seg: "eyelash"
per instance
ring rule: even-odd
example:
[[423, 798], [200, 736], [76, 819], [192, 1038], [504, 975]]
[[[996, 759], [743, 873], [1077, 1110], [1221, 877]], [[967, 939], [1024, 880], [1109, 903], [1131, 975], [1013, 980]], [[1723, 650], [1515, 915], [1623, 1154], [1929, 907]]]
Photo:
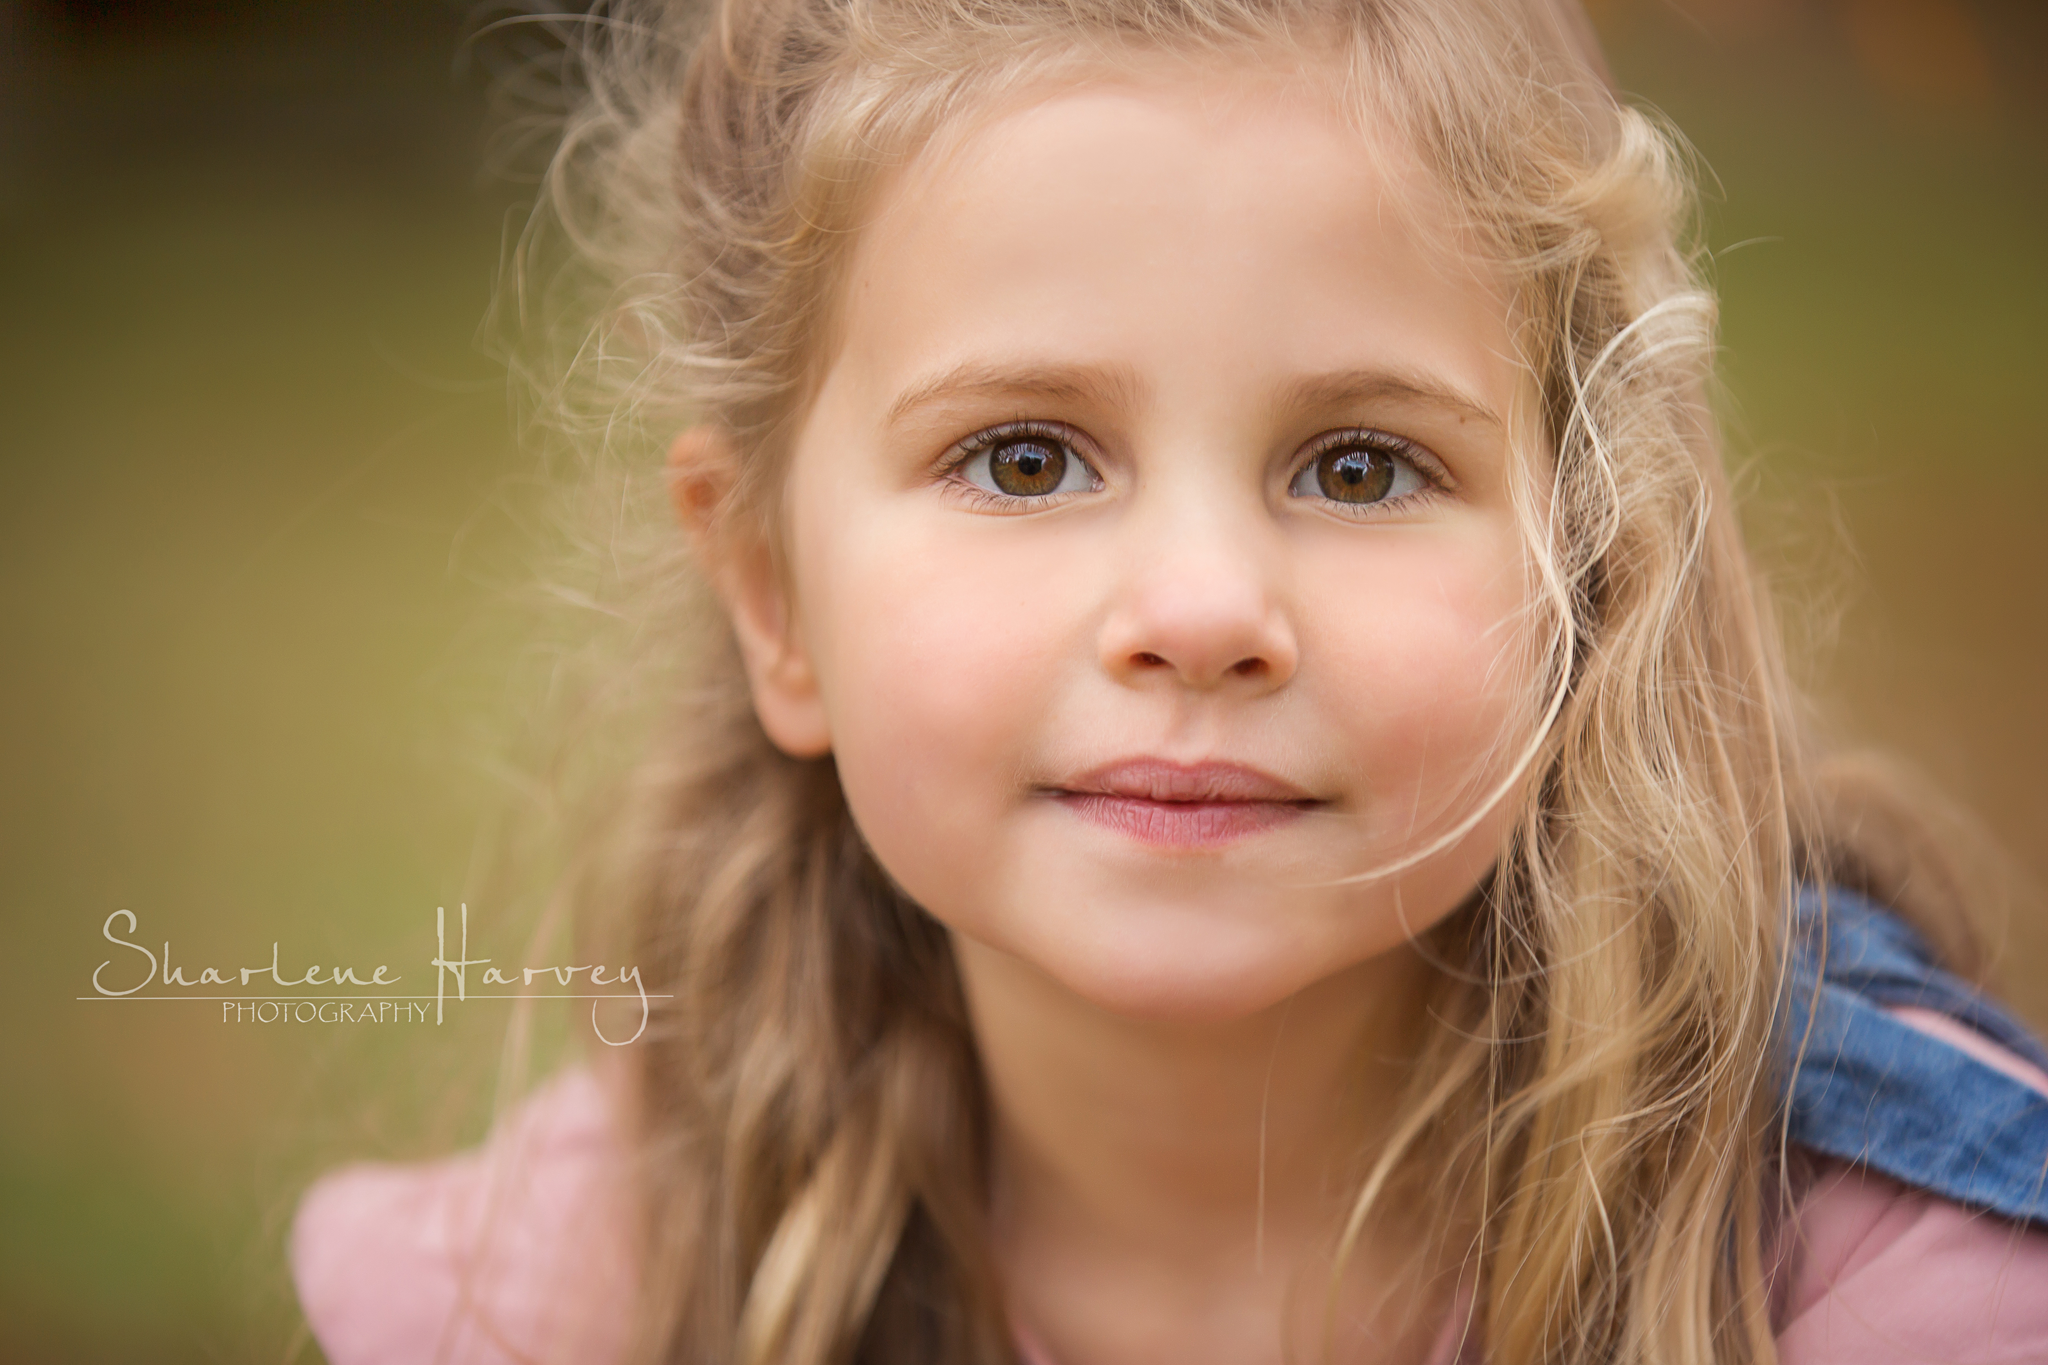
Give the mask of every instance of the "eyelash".
[[1015, 496], [989, 490], [970, 482], [962, 472], [977, 457], [1021, 439], [1035, 439], [1059, 446], [1066, 456], [1080, 464], [1099, 489], [1104, 483], [1094, 461], [1082, 452], [1077, 434], [1063, 424], [1032, 419], [1019, 419], [973, 433], [956, 444], [942, 457], [936, 472], [953, 486], [951, 491], [974, 508], [1006, 512], [1033, 511], [1065, 504], [1079, 494], [1075, 492], [1049, 494], [1035, 497]]
[[[1380, 429], [1359, 427], [1330, 431], [1312, 439], [1301, 461], [1293, 466], [1285, 484], [1289, 496], [1309, 496], [1338, 515], [1360, 519], [1440, 495], [1454, 485], [1434, 454], [1412, 440]], [[1078, 494], [1074, 492], [1028, 497], [991, 491], [969, 481], [962, 472], [975, 458], [1022, 439], [1035, 439], [1058, 445], [1067, 457], [1078, 462], [1100, 489], [1103, 481], [1093, 462], [1082, 453], [1075, 432], [1060, 423], [1022, 418], [978, 431], [958, 442], [942, 458], [935, 472], [952, 485], [952, 491], [976, 508], [1012, 512], [1027, 508], [1034, 510], [1060, 505]], [[1398, 495], [1366, 503], [1348, 503], [1323, 495], [1297, 495], [1292, 490], [1324, 455], [1346, 447], [1363, 447], [1396, 460], [1415, 474], [1423, 486]]]
[[[1330, 431], [1311, 440], [1300, 462], [1292, 466], [1285, 483], [1289, 496], [1313, 496], [1318, 503], [1340, 516], [1359, 518], [1383, 514], [1387, 509], [1405, 507], [1444, 494], [1455, 485], [1436, 456], [1413, 440], [1380, 429], [1359, 427]], [[1326, 454], [1348, 447], [1364, 447], [1402, 463], [1421, 480], [1421, 488], [1369, 503], [1348, 504], [1325, 495], [1297, 495], [1292, 490]]]

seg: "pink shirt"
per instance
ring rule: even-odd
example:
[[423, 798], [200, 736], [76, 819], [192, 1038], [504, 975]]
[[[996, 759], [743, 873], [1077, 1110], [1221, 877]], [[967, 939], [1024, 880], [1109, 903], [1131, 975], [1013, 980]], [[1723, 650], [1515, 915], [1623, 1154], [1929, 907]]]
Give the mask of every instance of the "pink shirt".
[[[606, 1095], [590, 1073], [574, 1070], [554, 1080], [523, 1105], [482, 1150], [424, 1166], [352, 1166], [321, 1179], [303, 1199], [291, 1233], [291, 1268], [307, 1320], [332, 1365], [612, 1365], [623, 1358], [632, 1326], [632, 1218]], [[2048, 1362], [2048, 1234], [1968, 1211], [1860, 1168], [1829, 1165], [1798, 1207], [1799, 1237], [1776, 1337], [1783, 1365], [2013, 1365]], [[1899, 1012], [1912, 1023], [2048, 1092], [2048, 1077], [1948, 1019], [1924, 1020]], [[1430, 1365], [1465, 1365], [1454, 1320], [1432, 1354]], [[1052, 1365], [1029, 1339], [1020, 1344], [1030, 1365]]]

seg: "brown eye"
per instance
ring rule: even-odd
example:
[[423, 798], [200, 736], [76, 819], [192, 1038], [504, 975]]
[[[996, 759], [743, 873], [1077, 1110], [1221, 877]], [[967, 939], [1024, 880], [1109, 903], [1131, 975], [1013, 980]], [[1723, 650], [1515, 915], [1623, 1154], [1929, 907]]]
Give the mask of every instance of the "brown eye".
[[1320, 498], [1351, 506], [1366, 506], [1399, 498], [1429, 488], [1431, 482], [1419, 472], [1416, 461], [1406, 454], [1407, 442], [1384, 433], [1362, 433], [1332, 441], [1296, 474], [1289, 491], [1295, 496]]
[[1337, 501], [1351, 503], [1370, 503], [1382, 500], [1392, 488], [1395, 470], [1393, 460], [1385, 453], [1367, 448], [1340, 447], [1320, 454], [1315, 464], [1317, 484], [1323, 495]]
[[1102, 486], [1094, 470], [1057, 428], [1032, 423], [1007, 426], [979, 433], [964, 443], [971, 453], [957, 467], [956, 477], [999, 498], [1018, 500], [1018, 511], [1025, 502], [1050, 500], [1056, 496], [1086, 492]]
[[1020, 497], [1035, 497], [1047, 495], [1059, 489], [1065, 476], [1068, 460], [1065, 452], [1057, 443], [1032, 437], [1008, 441], [990, 450], [989, 474], [996, 488], [1003, 493]]

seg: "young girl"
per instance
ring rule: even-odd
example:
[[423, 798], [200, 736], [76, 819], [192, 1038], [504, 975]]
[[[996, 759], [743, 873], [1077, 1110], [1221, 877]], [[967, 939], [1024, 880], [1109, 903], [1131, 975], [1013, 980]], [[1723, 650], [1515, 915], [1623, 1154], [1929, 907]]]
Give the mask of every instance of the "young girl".
[[601, 450], [634, 460], [633, 430], [660, 437], [684, 554], [721, 609], [690, 625], [688, 575], [622, 541], [605, 553], [650, 568], [642, 623], [694, 662], [637, 780], [627, 853], [610, 859], [656, 1012], [638, 1043], [542, 1089], [475, 1155], [428, 1169], [356, 1168], [314, 1188], [293, 1232], [294, 1267], [312, 1329], [333, 1361], [1034, 1362], [1856, 1362], [2048, 1360], [2048, 1076], [2028, 1035], [1973, 989], [1974, 943], [1917, 826], [1826, 766], [1807, 741], [1742, 544], [1705, 401], [1714, 308], [1676, 243], [1687, 190], [1670, 137], [1618, 100], [1573, 0], [728, 0], [711, 8], [612, 5], [589, 30], [589, 93], [556, 161], [550, 203], [609, 283], [579, 372], [613, 388]]

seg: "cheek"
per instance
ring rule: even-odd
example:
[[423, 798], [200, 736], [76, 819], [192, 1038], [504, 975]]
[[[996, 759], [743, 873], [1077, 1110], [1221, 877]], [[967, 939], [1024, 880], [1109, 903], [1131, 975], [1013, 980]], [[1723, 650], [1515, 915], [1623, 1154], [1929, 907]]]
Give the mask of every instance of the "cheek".
[[1370, 832], [1389, 839], [1438, 832], [1462, 819], [1507, 774], [1527, 734], [1529, 672], [1524, 638], [1522, 576], [1505, 534], [1498, 532], [1445, 546], [1396, 545], [1380, 556], [1364, 580], [1378, 585], [1368, 599], [1319, 612], [1318, 631], [1329, 666], [1321, 678], [1321, 709], [1360, 764]]
[[822, 604], [807, 626], [826, 705], [840, 779], [862, 832], [893, 876], [926, 905], [946, 901], [945, 888], [984, 864], [1003, 812], [1027, 791], [1029, 754], [1057, 710], [1070, 677], [1085, 586], [1065, 560], [1019, 538], [1013, 555], [983, 532], [972, 549], [910, 519], [876, 516], [848, 535], [799, 582], [800, 601]]

